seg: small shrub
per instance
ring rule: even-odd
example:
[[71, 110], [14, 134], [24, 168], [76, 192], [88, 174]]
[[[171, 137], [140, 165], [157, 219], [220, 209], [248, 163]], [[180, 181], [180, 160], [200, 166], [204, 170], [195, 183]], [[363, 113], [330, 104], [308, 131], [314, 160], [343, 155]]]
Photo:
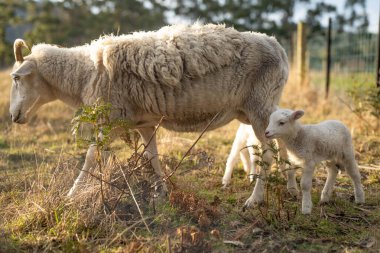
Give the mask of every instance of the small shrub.
[[368, 127], [375, 131], [380, 128], [380, 88], [372, 86], [368, 87], [357, 87], [357, 86], [347, 90], [347, 95], [351, 98], [353, 105], [352, 111], [360, 118], [361, 118]]

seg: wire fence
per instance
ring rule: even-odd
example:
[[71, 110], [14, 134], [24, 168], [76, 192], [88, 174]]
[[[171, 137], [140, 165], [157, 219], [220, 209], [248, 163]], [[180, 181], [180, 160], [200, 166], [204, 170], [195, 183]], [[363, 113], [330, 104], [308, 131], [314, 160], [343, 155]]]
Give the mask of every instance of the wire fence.
[[[357, 85], [364, 86], [370, 86], [376, 84], [376, 62], [378, 35], [364, 31], [348, 32], [344, 32], [337, 30], [337, 25], [332, 23], [331, 52], [330, 82], [333, 89], [343, 89]], [[324, 85], [325, 79], [327, 49], [327, 40], [325, 36], [314, 36], [308, 40], [307, 45], [309, 56], [309, 60], [310, 82], [315, 85]]]

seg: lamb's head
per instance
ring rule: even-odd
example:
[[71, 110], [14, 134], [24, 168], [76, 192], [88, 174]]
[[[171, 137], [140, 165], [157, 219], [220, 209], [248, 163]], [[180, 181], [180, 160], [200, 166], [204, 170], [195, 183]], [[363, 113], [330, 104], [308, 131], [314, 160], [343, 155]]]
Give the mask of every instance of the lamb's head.
[[10, 112], [12, 121], [21, 124], [27, 123], [30, 118], [35, 114], [40, 106], [55, 99], [49, 87], [40, 75], [38, 71], [36, 62], [32, 54], [31, 54], [24, 59], [21, 51], [23, 46], [29, 49], [25, 41], [18, 39], [14, 43], [14, 51], [16, 62], [13, 68], [13, 72], [11, 74], [12, 80], [12, 84], [10, 96]]
[[270, 116], [269, 124], [265, 132], [265, 136], [270, 139], [281, 138], [287, 138], [292, 136], [297, 130], [299, 126], [297, 120], [304, 115], [304, 110], [297, 110], [295, 111], [287, 109], [279, 109], [274, 111]]

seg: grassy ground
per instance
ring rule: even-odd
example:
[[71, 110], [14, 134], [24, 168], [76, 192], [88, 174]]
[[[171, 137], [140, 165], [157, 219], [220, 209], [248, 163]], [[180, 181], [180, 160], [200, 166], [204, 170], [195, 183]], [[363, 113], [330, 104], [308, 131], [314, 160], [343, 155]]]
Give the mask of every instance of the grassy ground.
[[[117, 159], [108, 165], [110, 173], [105, 172], [104, 176], [112, 185], [102, 183], [103, 191], [99, 190], [100, 182], [94, 178], [90, 179], [89, 187], [75, 200], [70, 200], [65, 197], [81, 167], [86, 150], [76, 146], [70, 133], [70, 121], [75, 112], [58, 101], [43, 107], [36, 118], [24, 126], [11, 124], [8, 116], [9, 96], [9, 72], [5, 71], [0, 73], [0, 180], [0, 252], [154, 252], [275, 252], [378, 252], [380, 248], [380, 170], [361, 169], [367, 200], [366, 204], [357, 207], [352, 201], [353, 189], [350, 181], [345, 174], [339, 175], [332, 203], [323, 207], [318, 205], [319, 196], [326, 178], [325, 170], [321, 164], [314, 181], [312, 191], [314, 206], [312, 216], [300, 215], [300, 201], [287, 196], [283, 181], [275, 177], [268, 183], [267, 205], [242, 212], [242, 206], [253, 190], [240, 166], [234, 172], [232, 186], [225, 190], [220, 189], [225, 162], [239, 122], [234, 122], [222, 128], [205, 134], [171, 179], [176, 186], [167, 199], [159, 200], [153, 199], [147, 172], [130, 171], [137, 159], [132, 148], [120, 141], [116, 141], [111, 147]], [[282, 105], [291, 108], [303, 108], [306, 112], [304, 122], [315, 122], [328, 118], [340, 119], [352, 129], [358, 161], [362, 167], [378, 167], [380, 163], [380, 135], [366, 125], [332, 93], [328, 101], [323, 100], [323, 95], [317, 90], [296, 88], [290, 83], [285, 91]], [[199, 134], [180, 134], [159, 129], [158, 136], [162, 166], [169, 174]], [[128, 180], [123, 180], [123, 168], [127, 173]], [[132, 197], [137, 199], [140, 212]], [[339, 93], [340, 98], [346, 99], [343, 94]]]

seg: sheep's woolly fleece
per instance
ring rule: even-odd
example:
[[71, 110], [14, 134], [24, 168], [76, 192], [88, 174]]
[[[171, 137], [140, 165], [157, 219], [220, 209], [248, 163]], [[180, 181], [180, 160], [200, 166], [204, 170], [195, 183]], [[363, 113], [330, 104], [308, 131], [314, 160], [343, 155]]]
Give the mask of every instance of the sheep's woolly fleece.
[[184, 25], [176, 25], [164, 27], [157, 31], [151, 32], [137, 32], [127, 35], [116, 36], [108, 35], [94, 41], [90, 44], [92, 60], [97, 68], [104, 66], [109, 72], [112, 79], [114, 70], [129, 72], [145, 80], [158, 84], [162, 84], [170, 86], [177, 86], [183, 77], [195, 78], [220, 69], [226, 66], [233, 64], [234, 60], [239, 59], [244, 43], [244, 38], [240, 33], [232, 28], [227, 28], [223, 25], [203, 25], [195, 24], [190, 26]]

